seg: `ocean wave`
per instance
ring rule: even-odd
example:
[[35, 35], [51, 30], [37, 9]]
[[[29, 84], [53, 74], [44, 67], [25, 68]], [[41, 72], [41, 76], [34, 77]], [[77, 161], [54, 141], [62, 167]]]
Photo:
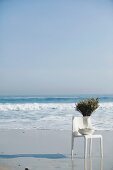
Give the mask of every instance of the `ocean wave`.
[[[73, 103], [31, 103], [19, 104], [21, 103], [17, 104], [7, 103], [5, 104], [0, 104], [0, 111], [33, 111], [46, 110], [50, 110], [54, 109], [55, 111], [55, 109], [62, 110], [72, 110], [74, 109], [75, 111], [75, 104]], [[109, 102], [111, 103], [100, 103], [99, 106], [100, 111], [101, 109], [104, 110], [109, 109], [113, 110], [113, 102]]]
[[65, 103], [60, 104], [62, 103], [56, 103], [58, 104], [54, 103], [45, 104], [39, 103], [41, 104], [37, 103], [33, 103], [17, 104], [12, 104], [9, 103], [5, 104], [0, 104], [0, 111], [34, 111], [43, 110], [58, 109], [62, 110], [63, 108], [63, 110], [66, 109], [74, 109], [74, 104], [68, 104], [70, 103], [63, 104]]
[[[73, 115], [78, 116], [81, 114], [77, 111], [75, 111], [75, 103], [21, 103], [4, 103], [6, 104], [0, 103], [0, 129], [31, 129], [35, 128], [40, 129], [48, 129], [71, 130], [72, 117]], [[99, 107], [92, 115], [92, 121], [96, 129], [105, 129], [109, 130], [112, 129], [113, 131], [113, 102], [108, 102], [104, 103], [99, 103]]]
[[92, 97], [96, 98], [98, 97], [100, 102], [113, 102], [113, 95], [76, 95], [74, 96], [0, 96], [0, 103], [17, 103], [15, 104], [22, 103], [53, 103], [51, 102], [56, 103], [73, 103], [77, 102], [81, 100], [83, 100], [87, 98], [92, 98]]

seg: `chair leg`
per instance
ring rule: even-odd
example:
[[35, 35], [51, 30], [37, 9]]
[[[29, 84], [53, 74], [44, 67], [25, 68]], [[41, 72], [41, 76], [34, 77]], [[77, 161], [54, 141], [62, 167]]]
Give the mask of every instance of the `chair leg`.
[[89, 151], [89, 155], [91, 158], [92, 148], [92, 138], [90, 138], [90, 142]]
[[103, 138], [101, 136], [100, 141], [100, 148], [101, 156], [103, 159]]
[[84, 170], [87, 170], [87, 166], [88, 162], [87, 161], [89, 160], [85, 159], [84, 160]]
[[87, 156], [87, 138], [84, 138], [84, 158], [88, 157]]
[[74, 142], [74, 138], [72, 134], [71, 148], [71, 157], [73, 160], [73, 154]]

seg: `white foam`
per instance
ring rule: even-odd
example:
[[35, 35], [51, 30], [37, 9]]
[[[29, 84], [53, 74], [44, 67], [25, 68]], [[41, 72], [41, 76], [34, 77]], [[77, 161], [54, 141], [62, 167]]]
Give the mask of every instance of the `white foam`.
[[[73, 103], [34, 103], [16, 104], [7, 103], [5, 104], [0, 104], [0, 128], [13, 129], [30, 129], [34, 128], [47, 129], [63, 129], [70, 130], [71, 128], [71, 121], [72, 115], [80, 115], [80, 113], [76, 111], [75, 110], [75, 104]], [[98, 129], [113, 129], [113, 104], [112, 102], [110, 103], [100, 103], [100, 105], [98, 109], [92, 114], [92, 118], [94, 126]]]
[[[33, 111], [47, 109], [54, 109], [65, 110], [65, 109], [67, 110], [74, 109], [75, 105], [74, 103], [33, 103], [17, 104], [8, 103], [4, 104], [0, 104], [0, 111]], [[113, 104], [112, 102], [110, 103], [100, 103], [99, 105], [99, 109], [112, 109], [113, 111]]]
[[5, 104], [0, 104], [0, 111], [31, 111], [42, 110], [49, 109], [47, 110], [52, 109], [54, 109], [65, 110], [74, 108], [74, 104], [73, 103], [69, 104], [71, 103], [46, 103], [48, 104], [44, 103], [33, 103], [17, 104], [13, 104], [7, 103]]

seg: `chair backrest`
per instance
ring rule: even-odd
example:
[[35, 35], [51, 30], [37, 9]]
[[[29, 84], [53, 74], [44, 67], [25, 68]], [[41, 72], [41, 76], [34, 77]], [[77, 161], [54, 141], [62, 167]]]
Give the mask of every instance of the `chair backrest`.
[[[73, 115], [72, 120], [72, 132], [74, 132], [76, 136], [77, 135], [82, 135], [79, 133], [79, 129], [83, 129], [86, 128], [86, 125], [83, 117], [74, 117]], [[88, 128], [91, 128], [92, 130], [92, 125], [90, 117], [88, 119]]]

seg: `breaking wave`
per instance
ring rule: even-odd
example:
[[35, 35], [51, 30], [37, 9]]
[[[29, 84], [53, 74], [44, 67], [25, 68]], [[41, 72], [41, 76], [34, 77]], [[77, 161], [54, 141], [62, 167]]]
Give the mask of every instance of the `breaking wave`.
[[[75, 103], [0, 103], [0, 129], [30, 129], [34, 128], [43, 129], [57, 129], [70, 130], [71, 128], [71, 123], [72, 115], [79, 116], [80, 116], [80, 112], [75, 111]], [[113, 130], [113, 102], [108, 102], [104, 103], [100, 103], [100, 105], [98, 109], [92, 114], [92, 121], [96, 129], [102, 129]]]

